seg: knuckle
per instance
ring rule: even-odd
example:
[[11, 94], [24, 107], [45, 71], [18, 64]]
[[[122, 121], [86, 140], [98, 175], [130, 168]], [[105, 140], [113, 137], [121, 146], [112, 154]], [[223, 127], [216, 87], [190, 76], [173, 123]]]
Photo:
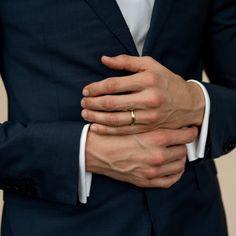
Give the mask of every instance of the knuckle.
[[166, 159], [166, 155], [163, 151], [159, 151], [159, 152], [156, 157], [156, 163], [154, 164], [159, 165], [163, 165]]
[[99, 133], [103, 135], [109, 135], [110, 133], [108, 128], [106, 127], [100, 127], [98, 130]]
[[156, 136], [156, 141], [157, 145], [162, 146], [166, 146], [168, 143], [168, 139], [167, 135], [163, 132], [159, 132]]
[[191, 130], [188, 134], [187, 138], [189, 141], [190, 142], [194, 140], [194, 136], [195, 137], [193, 132]]
[[110, 78], [106, 80], [108, 81], [105, 82], [105, 86], [108, 93], [112, 93], [116, 91], [118, 88], [118, 82], [113, 78], [114, 79]]
[[183, 154], [187, 154], [187, 146], [186, 145], [182, 145], [183, 153]]
[[129, 58], [129, 56], [125, 54], [122, 54], [116, 57], [119, 58], [123, 60], [128, 60]]
[[183, 174], [183, 170], [180, 174], [176, 175], [176, 177], [173, 181], [173, 184], [172, 185], [179, 181], [181, 178]]
[[176, 173], [182, 173], [184, 169], [184, 166], [181, 165], [176, 168]]
[[194, 136], [197, 137], [199, 133], [199, 129], [197, 127], [193, 127], [194, 132]]
[[114, 101], [112, 100], [114, 99], [112, 99], [108, 96], [107, 95], [103, 101], [103, 106], [105, 110], [110, 111], [114, 109], [115, 105]]
[[150, 112], [150, 114], [149, 114], [147, 119], [149, 122], [150, 123], [156, 123], [159, 119], [160, 118], [158, 112], [154, 111], [156, 112]]
[[89, 107], [90, 105], [90, 99], [88, 98], [83, 98], [82, 103], [83, 103], [83, 107]]
[[87, 120], [90, 121], [96, 121], [96, 116], [92, 113], [94, 112], [91, 112], [87, 111]]
[[149, 63], [153, 63], [154, 59], [152, 57], [148, 56], [144, 56], [143, 58], [149, 65]]
[[187, 159], [187, 155], [186, 155], [181, 159], [181, 163], [184, 171], [185, 168], [186, 160]]
[[183, 175], [183, 171], [181, 171], [181, 173], [174, 176], [173, 180], [171, 181], [172, 185], [181, 179], [182, 175]]
[[120, 55], [116, 58], [123, 61], [123, 63], [129, 65], [130, 63], [130, 59], [128, 55], [123, 54], [121, 55]]
[[128, 110], [134, 109], [133, 108], [137, 105], [132, 101], [127, 101], [126, 105], [125, 106], [127, 109]]
[[149, 95], [146, 99], [146, 103], [148, 106], [148, 107], [152, 108], [156, 108], [160, 106], [162, 102], [162, 100], [160, 94], [156, 93], [153, 93]]
[[156, 177], [157, 175], [157, 170], [153, 168], [148, 169], [145, 173], [145, 177], [149, 179], [152, 179]]
[[119, 125], [119, 121], [118, 117], [114, 114], [112, 114], [112, 113], [108, 115], [107, 119], [107, 123], [112, 126], [118, 126]]
[[193, 139], [195, 139], [198, 135], [198, 128], [196, 127], [194, 128], [193, 129]]
[[155, 85], [157, 81], [156, 74], [154, 72], [148, 71], [146, 72], [147, 76], [146, 83], [151, 86]]
[[191, 142], [197, 137], [197, 133], [196, 129], [193, 129], [189, 130], [187, 137], [188, 141]]
[[180, 155], [182, 156], [186, 156], [187, 154], [187, 149], [186, 145], [182, 145], [179, 147], [180, 151]]

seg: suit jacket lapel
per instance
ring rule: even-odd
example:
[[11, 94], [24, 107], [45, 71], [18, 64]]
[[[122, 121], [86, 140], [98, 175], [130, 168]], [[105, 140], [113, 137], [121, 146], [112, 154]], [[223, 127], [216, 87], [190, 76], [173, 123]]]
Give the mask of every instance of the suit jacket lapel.
[[131, 55], [136, 55], [137, 57], [138, 53], [136, 47], [131, 34], [127, 25], [117, 4], [115, 0], [85, 0], [89, 6], [93, 9], [96, 14], [107, 27], [115, 36], [120, 42], [128, 51]]
[[150, 27], [145, 43], [142, 55], [150, 55], [151, 51], [152, 53], [152, 48], [155, 46], [158, 41], [158, 37], [160, 36], [161, 32], [170, 10], [173, 2], [173, 0], [155, 0]]

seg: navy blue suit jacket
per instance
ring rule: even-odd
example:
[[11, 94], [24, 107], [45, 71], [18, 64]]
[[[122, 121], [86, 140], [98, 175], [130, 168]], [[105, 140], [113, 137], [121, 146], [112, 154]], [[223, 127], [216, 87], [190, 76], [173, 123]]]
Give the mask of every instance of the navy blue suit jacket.
[[183, 178], [170, 189], [143, 189], [99, 175], [94, 175], [89, 204], [83, 205], [78, 202], [78, 162], [80, 133], [85, 123], [81, 117], [80, 101], [82, 97], [81, 91], [85, 85], [112, 76], [126, 75], [126, 72], [114, 71], [104, 67], [99, 60], [103, 54], [113, 56], [121, 54], [138, 55], [134, 42], [115, 0], [0, 0], [0, 71], [7, 91], [9, 104], [9, 121], [0, 125], [0, 186], [4, 191], [3, 236], [49, 236], [53, 235], [62, 236], [80, 235], [85, 236], [119, 236], [123, 235], [148, 236], [152, 227], [158, 236], [223, 236], [227, 235], [223, 208], [213, 159], [227, 153], [235, 147], [236, 139], [236, 68], [235, 64], [236, 52], [236, 0], [156, 0], [150, 28], [144, 47], [143, 55], [149, 55], [174, 72], [186, 79], [195, 79], [201, 81], [203, 68], [207, 71], [212, 84], [205, 84], [211, 98], [211, 113], [208, 140], [204, 160], [188, 164]]

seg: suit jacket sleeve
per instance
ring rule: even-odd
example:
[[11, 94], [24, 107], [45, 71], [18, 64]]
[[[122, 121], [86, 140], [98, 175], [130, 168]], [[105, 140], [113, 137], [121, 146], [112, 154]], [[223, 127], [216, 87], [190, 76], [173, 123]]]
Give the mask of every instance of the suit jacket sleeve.
[[[0, 188], [6, 191], [25, 196], [62, 203], [76, 205], [78, 201], [79, 152], [80, 146], [80, 138], [83, 127], [85, 123], [81, 122], [58, 121], [52, 122], [36, 122], [24, 123], [16, 121], [9, 121], [4, 123], [0, 124]], [[3, 63], [2, 54], [0, 51], [0, 76], [3, 71]], [[2, 46], [1, 39], [1, 21], [0, 24], [0, 44]]]
[[204, 52], [205, 51], [204, 67], [211, 82], [210, 84], [204, 84], [209, 94], [211, 102], [211, 110], [209, 126], [209, 132], [206, 150], [206, 157], [211, 158], [218, 157], [231, 151], [236, 145], [236, 16], [236, 4], [234, 0], [215, 0], [214, 6], [211, 15], [210, 24], [207, 28], [206, 40]]
[[0, 186], [3, 190], [51, 201], [76, 205], [78, 197], [79, 141], [83, 125], [75, 122], [40, 122], [24, 124], [17, 122], [6, 122], [0, 125]]

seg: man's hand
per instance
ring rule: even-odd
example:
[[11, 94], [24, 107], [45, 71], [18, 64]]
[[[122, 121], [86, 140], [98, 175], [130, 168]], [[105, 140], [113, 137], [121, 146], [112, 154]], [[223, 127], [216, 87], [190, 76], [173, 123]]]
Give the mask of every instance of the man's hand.
[[104, 175], [117, 180], [130, 183], [140, 187], [155, 188], [153, 187], [168, 188], [178, 181], [184, 172], [187, 152], [185, 144], [193, 141], [197, 137], [198, 133], [197, 128], [187, 128], [185, 129], [171, 130], [161, 129], [150, 132], [123, 136], [112, 136], [102, 135], [89, 131], [86, 147], [86, 170], [90, 172]]
[[[204, 97], [200, 87], [194, 83], [186, 81], [166, 68], [150, 57], [134, 57], [125, 55], [121, 55], [113, 58], [107, 57], [102, 57], [102, 63], [108, 67], [115, 70], [126, 70], [134, 73], [133, 75], [122, 77], [115, 77], [106, 79], [102, 81], [93, 83], [85, 87], [83, 91], [85, 98], [82, 99], [81, 104], [84, 109], [82, 112], [83, 119], [95, 124], [90, 128], [100, 134], [121, 135], [132, 134], [149, 131], [160, 128], [168, 128], [175, 129], [190, 126], [200, 126], [204, 115], [204, 110], [205, 106]], [[130, 126], [131, 118], [129, 110], [135, 110], [136, 120], [135, 126]]]

